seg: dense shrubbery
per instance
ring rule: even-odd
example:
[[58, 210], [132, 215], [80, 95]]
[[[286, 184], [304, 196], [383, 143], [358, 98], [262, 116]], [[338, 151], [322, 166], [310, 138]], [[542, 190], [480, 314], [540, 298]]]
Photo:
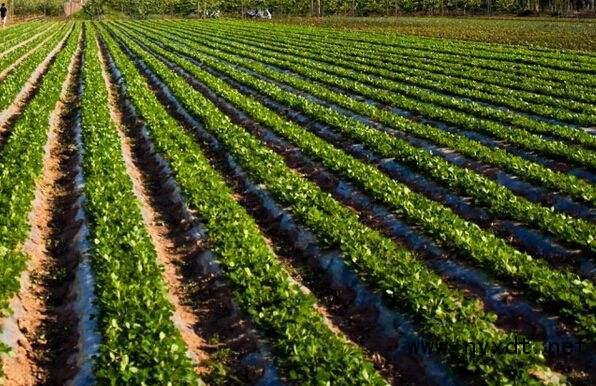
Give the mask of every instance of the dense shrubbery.
[[[88, 0], [84, 6], [85, 14], [94, 17], [104, 13], [107, 6], [130, 16], [142, 18], [153, 14], [172, 15], [202, 15], [205, 10], [209, 11], [218, 10], [226, 14], [239, 15], [249, 9], [270, 9], [275, 16], [339, 15], [366, 16], [392, 15], [408, 13], [427, 14], [453, 14], [516, 13], [523, 16], [529, 16], [545, 13], [556, 15], [562, 15], [575, 10], [594, 10], [594, 0], [575, 0], [571, 1], [561, 0], [550, 1], [542, 0], [229, 0], [169, 0], [161, 1], [139, 0]], [[59, 0], [28, 0], [15, 5], [16, 14], [37, 14], [58, 15], [63, 13], [62, 7], [63, 2]]]
[[391, 15], [414, 12], [427, 14], [456, 13], [517, 13], [526, 10], [542, 13], [563, 13], [569, 10], [594, 9], [594, 0], [577, 0], [568, 2], [561, 0], [552, 1], [540, 0], [233, 0], [229, 1], [219, 0], [204, 0], [199, 2], [200, 6], [210, 9], [219, 9], [226, 12], [235, 13], [241, 13], [243, 9], [268, 8], [277, 15], [347, 15], [358, 16]]
[[[14, 2], [14, 13], [17, 15], [40, 15], [55, 16], [63, 14], [63, 5], [64, 1], [60, 0], [26, 0], [22, 1]], [[9, 6], [11, 5], [9, 2]]]
[[88, 0], [83, 7], [83, 11], [86, 16], [92, 18], [97, 17], [104, 14], [106, 6], [105, 1], [101, 0]]

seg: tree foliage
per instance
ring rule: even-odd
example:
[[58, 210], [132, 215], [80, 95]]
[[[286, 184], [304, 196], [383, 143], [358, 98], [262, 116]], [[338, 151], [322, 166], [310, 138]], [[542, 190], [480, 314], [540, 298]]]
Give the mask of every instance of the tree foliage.
[[315, 16], [334, 15], [367, 16], [390, 15], [409, 13], [437, 14], [446, 13], [511, 13], [527, 11], [546, 13], [562, 13], [572, 10], [579, 10], [594, 9], [594, 0], [436, 0], [232, 0], [228, 1], [220, 0], [198, 0], [197, 8], [216, 9], [230, 13], [240, 14], [244, 9], [267, 8], [277, 15], [302, 16], [315, 15]]
[[[108, 7], [132, 17], [143, 18], [152, 15], [202, 16], [205, 12], [218, 10], [225, 14], [238, 16], [251, 9], [268, 9], [276, 16], [327, 16], [331, 15], [372, 16], [395, 15], [411, 13], [436, 15], [443, 14], [488, 14], [510, 13], [527, 14], [546, 13], [556, 15], [562, 15], [577, 10], [594, 10], [594, 0], [158, 0], [89, 0], [85, 2], [84, 10], [87, 15], [93, 17], [103, 14]], [[26, 0], [17, 2], [14, 7], [16, 14], [36, 14], [57, 15], [61, 14], [64, 0]]]
[[64, 0], [28, 0], [6, 1], [2, 0], [9, 5], [8, 6], [13, 8], [14, 15], [31, 15], [35, 14], [38, 15], [57, 16], [63, 14], [63, 6]]

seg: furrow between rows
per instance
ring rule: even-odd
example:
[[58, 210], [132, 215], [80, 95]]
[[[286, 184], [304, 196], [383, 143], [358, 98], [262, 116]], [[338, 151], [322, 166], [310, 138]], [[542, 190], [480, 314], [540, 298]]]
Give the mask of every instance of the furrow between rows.
[[[78, 141], [80, 134], [80, 120], [76, 106], [81, 90], [80, 71], [84, 41], [79, 27], [75, 31], [49, 71], [38, 96], [34, 98], [15, 128], [15, 133], [7, 146], [7, 155], [17, 142], [24, 140], [34, 153], [41, 150], [45, 153], [40, 160], [29, 159], [33, 164], [42, 165], [30, 205], [29, 225], [30, 233], [27, 241], [23, 243], [22, 252], [27, 255], [27, 263], [21, 275], [20, 290], [11, 303], [14, 314], [3, 322], [3, 337], [8, 339], [13, 355], [1, 358], [6, 382], [27, 385], [43, 383], [63, 383], [89, 374], [90, 368], [88, 361], [93, 354], [97, 339], [88, 313], [94, 309], [90, 295], [93, 285], [86, 257], [87, 227], [83, 211], [81, 157]], [[45, 148], [40, 142], [45, 135], [43, 115], [35, 117], [44, 110], [36, 110], [35, 105], [53, 100], [57, 100], [49, 119]], [[28, 200], [31, 196], [24, 194], [23, 199]]]

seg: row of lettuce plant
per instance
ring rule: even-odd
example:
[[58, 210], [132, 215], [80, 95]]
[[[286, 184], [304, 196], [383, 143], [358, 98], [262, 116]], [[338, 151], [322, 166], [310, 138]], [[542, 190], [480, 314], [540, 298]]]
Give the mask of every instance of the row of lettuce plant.
[[[355, 111], [369, 113], [379, 121], [401, 131], [408, 132], [420, 137], [457, 151], [464, 155], [499, 167], [531, 181], [535, 181], [557, 191], [567, 194], [574, 198], [590, 203], [596, 202], [596, 188], [586, 181], [564, 173], [556, 172], [540, 165], [512, 155], [501, 149], [495, 149], [489, 148], [473, 140], [443, 131], [432, 126], [420, 124], [409, 121], [380, 109], [373, 108], [356, 100], [304, 80], [298, 76], [278, 72], [271, 69], [259, 62], [242, 57], [207, 48], [191, 39], [187, 39], [185, 43], [195, 51], [189, 56], [194, 57], [201, 53], [225, 60], [235, 65], [244, 67], [282, 83], [307, 91], [317, 97], [350, 107]], [[162, 31], [154, 27], [155, 34], [159, 32], [160, 37], [169, 36], [175, 41], [182, 35], [166, 30]]]
[[[464, 60], [473, 61], [492, 68], [504, 69], [508, 68], [523, 73], [535, 73], [539, 76], [547, 77], [553, 74], [562, 79], [591, 79], [590, 84], [595, 84], [596, 80], [590, 77], [596, 72], [593, 58], [571, 53], [571, 57], [563, 59], [541, 58], [535, 51], [529, 56], [520, 55], [524, 48], [516, 48], [503, 55], [494, 50], [500, 45], [490, 44], [491, 49], [479, 55], [475, 54], [480, 43], [476, 42], [464, 42], [461, 46], [456, 48], [456, 42], [452, 40], [412, 36], [372, 34], [359, 34], [328, 29], [312, 28], [305, 28], [301, 26], [290, 26], [279, 24], [269, 30], [281, 29], [283, 31], [290, 31], [298, 35], [311, 35], [323, 38], [345, 41], [354, 45], [365, 45], [371, 47], [381, 48], [389, 55], [402, 55], [405, 50], [416, 50], [422, 53], [433, 52], [457, 60]], [[257, 26], [256, 28], [269, 28], [262, 26]], [[580, 61], [584, 65], [577, 65]]]
[[133, 192], [133, 187], [122, 156], [120, 140], [109, 112], [108, 95], [104, 80], [94, 32], [86, 27], [83, 73], [83, 94], [81, 100], [82, 138], [84, 157], [83, 161], [85, 205], [85, 210], [90, 226], [90, 257], [96, 282], [95, 291], [99, 312], [98, 327], [102, 340], [97, 355], [94, 359], [94, 374], [99, 384], [198, 384], [198, 378], [180, 335], [172, 320], [173, 308], [169, 302], [162, 276], [162, 269], [157, 261], [155, 250], [142, 218], [140, 206]]
[[22, 41], [22, 36], [29, 36], [32, 34], [36, 34], [47, 27], [46, 23], [36, 22], [29, 23], [24, 23], [13, 26], [5, 31], [3, 34], [3, 40], [0, 44], [0, 57], [3, 57], [6, 50], [12, 49], [16, 42]]
[[[408, 187], [393, 180], [371, 165], [365, 164], [331, 145], [308, 131], [285, 120], [257, 102], [244, 96], [221, 80], [213, 76], [186, 60], [173, 53], [166, 55], [172, 62], [180, 61], [180, 65], [205, 84], [245, 111], [251, 116], [299, 146], [304, 152], [319, 160], [328, 168], [344, 177], [355, 181], [373, 196], [422, 227], [426, 233], [461, 252], [477, 263], [487, 268], [498, 276], [512, 279], [525, 285], [539, 301], [553, 302], [561, 305], [561, 313], [574, 320], [582, 334], [594, 334], [594, 316], [585, 310], [595, 307], [593, 284], [588, 280], [581, 280], [574, 274], [551, 269], [547, 263], [520, 252], [492, 234], [460, 218], [449, 209], [417, 193], [411, 191]], [[167, 83], [175, 90], [176, 96], [196, 92], [188, 85], [175, 82], [176, 75], [164, 70], [159, 75], [173, 80]], [[587, 237], [592, 247], [595, 242], [588, 231]], [[196, 111], [195, 105], [187, 102], [190, 110]], [[137, 36], [145, 43], [150, 45], [149, 39]], [[148, 53], [142, 57], [149, 61]]]
[[4, 49], [8, 44], [9, 46], [10, 41], [18, 36], [23, 32], [34, 29], [35, 27], [39, 27], [40, 23], [38, 22], [33, 22], [29, 23], [24, 23], [14, 24], [3, 30], [4, 41], [0, 45], [0, 49]]
[[[437, 51], [464, 57], [478, 57], [496, 61], [515, 62], [532, 66], [537, 64], [562, 69], [559, 65], [563, 65], [568, 70], [572, 72], [579, 72], [594, 73], [591, 68], [577, 68], [577, 65], [582, 65], [592, 66], [596, 64], [594, 56], [588, 53], [583, 53], [575, 51], [568, 51], [528, 48], [521, 46], [511, 46], [492, 43], [472, 42], [413, 36], [402, 37], [383, 34], [365, 35], [363, 40], [361, 35], [351, 34], [359, 41], [373, 41], [382, 45], [398, 46], [409, 45], [416, 47], [425, 46]], [[370, 36], [374, 39], [366, 39]]]
[[[490, 107], [455, 98], [418, 88], [379, 78], [364, 72], [358, 72], [312, 60], [276, 53], [268, 49], [260, 49], [252, 45], [243, 45], [235, 49], [230, 42], [233, 38], [218, 38], [214, 44], [206, 35], [197, 35], [202, 43], [221, 50], [238, 53], [249, 58], [256, 59], [283, 69], [287, 69], [308, 79], [333, 87], [339, 87], [345, 95], [356, 94], [410, 112], [414, 112], [426, 118], [431, 119], [474, 132], [486, 133], [495, 138], [504, 140], [521, 148], [592, 167], [596, 166], [596, 152], [582, 147], [559, 140], [546, 138], [517, 127], [523, 119], [534, 130], [540, 130], [541, 134], [550, 132], [545, 127], [554, 125], [522, 117], [515, 120], [516, 127], [508, 126], [514, 122], [506, 124], [490, 120]], [[593, 144], [594, 137], [580, 130], [556, 126], [561, 129], [553, 129], [558, 135], [573, 136], [574, 140], [589, 141]], [[494, 109], [500, 114], [507, 114], [504, 110]]]
[[[478, 202], [490, 208], [496, 216], [507, 217], [531, 224], [566, 241], [575, 243], [590, 248], [590, 235], [596, 233], [596, 229], [591, 223], [554, 212], [551, 208], [546, 208], [515, 195], [508, 189], [485, 177], [467, 169], [452, 165], [441, 157], [435, 156], [420, 148], [415, 147], [403, 140], [371, 128], [355, 120], [344, 116], [327, 107], [318, 105], [304, 98], [283, 90], [273, 84], [251, 76], [221, 62], [200, 54], [195, 50], [189, 49], [186, 44], [170, 40], [167, 44], [169, 49], [185, 55], [193, 55], [202, 62], [244, 84], [257, 90], [282, 103], [291, 107], [298, 107], [315, 118], [338, 128], [350, 137], [365, 144], [383, 156], [394, 157], [420, 170], [448, 186], [475, 198]], [[185, 68], [189, 66], [188, 61], [149, 42], [152, 48], [173, 62]], [[159, 39], [158, 35], [146, 35], [152, 40]]]
[[[512, 79], [516, 77], [533, 79], [537, 81], [555, 82], [561, 84], [570, 84], [577, 87], [585, 87], [588, 91], [596, 82], [592, 76], [575, 72], [571, 72], [540, 66], [515, 63], [508, 61], [492, 60], [484, 58], [473, 57], [468, 54], [454, 55], [436, 47], [431, 49], [419, 45], [428, 38], [414, 38], [414, 44], [403, 44], [399, 47], [380, 42], [368, 42], [364, 40], [354, 41], [354, 35], [350, 33], [344, 34], [337, 31], [327, 31], [323, 29], [315, 28], [311, 29], [284, 25], [273, 25], [271, 28], [257, 25], [252, 27], [256, 32], [263, 31], [271, 33], [277, 33], [281, 32], [320, 40], [330, 40], [349, 47], [357, 47], [375, 52], [383, 52], [383, 56], [389, 59], [406, 55], [413, 57], [434, 59], [447, 64], [465, 64], [469, 69], [484, 70], [495, 70], [501, 72]], [[403, 42], [408, 38], [400, 35], [399, 40]], [[223, 25], [234, 22], [224, 21]], [[214, 22], [217, 24], [222, 22]]]
[[[31, 211], [37, 180], [41, 175], [43, 167], [44, 146], [49, 128], [50, 117], [60, 99], [63, 83], [67, 77], [69, 64], [77, 48], [80, 37], [80, 26], [74, 26], [63, 48], [43, 80], [37, 95], [26, 107], [21, 117], [12, 129], [13, 133], [9, 138], [0, 153], [0, 226], [0, 318], [11, 313], [10, 300], [19, 290], [21, 274], [26, 269], [28, 257], [21, 249], [30, 232], [29, 215]], [[8, 348], [0, 345], [0, 354], [8, 352]]]
[[[303, 222], [328, 246], [338, 247], [346, 262], [358, 272], [362, 279], [378, 288], [392, 304], [411, 313], [426, 336], [455, 348], [469, 338], [489, 344], [511, 339], [511, 335], [494, 327], [495, 315], [483, 311], [480, 301], [465, 298], [461, 292], [451, 289], [434, 273], [406, 249], [374, 230], [362, 224], [357, 215], [340, 204], [314, 184], [306, 180], [286, 165], [282, 157], [266, 147], [256, 138], [239, 126], [232, 123], [229, 118], [199, 92], [190, 87], [183, 78], [174, 73], [163, 63], [144, 50], [133, 40], [115, 30], [115, 35], [159, 77], [192, 114], [201, 119], [208, 131], [215, 135], [228, 152], [244, 169], [254, 181], [263, 185], [279, 202], [288, 207], [296, 218]], [[520, 357], [492, 354], [484, 358], [468, 358], [463, 350], [456, 349], [444, 355], [451, 364], [483, 376], [486, 382], [493, 382], [518, 380], [530, 383], [537, 380], [529, 376], [529, 370], [538, 367], [545, 371], [540, 354]], [[323, 154], [327, 150], [315, 141], [311, 143], [313, 150]], [[260, 106], [246, 97], [246, 102], [259, 111], [263, 111]], [[220, 93], [226, 92], [224, 83], [215, 88]], [[335, 153], [339, 164], [346, 160], [339, 153]], [[148, 39], [139, 36], [136, 40], [148, 44]]]
[[58, 34], [48, 41], [47, 44], [33, 54], [23, 63], [6, 77], [1, 83], [2, 91], [0, 94], [0, 111], [6, 109], [14, 100], [38, 66], [43, 62], [56, 46], [62, 44], [63, 40], [65, 39], [69, 29], [68, 28], [62, 33]]
[[[376, 57], [383, 53], [382, 57], [389, 63], [398, 62], [405, 56], [410, 61], [417, 63], [423, 62], [430, 63], [445, 70], [472, 77], [481, 77], [480, 81], [490, 81], [495, 84], [505, 84], [509, 87], [517, 88], [549, 95], [558, 95], [569, 98], [579, 98], [587, 102], [596, 101], [596, 94], [587, 86], [568, 75], [558, 79], [562, 74], [558, 72], [544, 74], [539, 71], [532, 71], [520, 72], [510, 66], [492, 67], [472, 58], [452, 58], [430, 50], [425, 51], [402, 49], [398, 55], [387, 55], [385, 47], [372, 45], [362, 45], [355, 46], [352, 42], [339, 39], [327, 39], [316, 34], [310, 35], [288, 33], [286, 30], [278, 30], [277, 33], [283, 33], [314, 42], [320, 42], [331, 41], [336, 45], [348, 51], [353, 48], [367, 52]], [[239, 25], [235, 27], [246, 29], [246, 25]], [[255, 33], [264, 31], [257, 29], [252, 29]]]
[[10, 25], [3, 30], [3, 35], [8, 39], [15, 37], [20, 36], [21, 33], [25, 32], [41, 27], [44, 23], [40, 20], [35, 20], [19, 23], [15, 23]]
[[[517, 47], [506, 52], [507, 46], [491, 44], [483, 47], [482, 43], [460, 43], [456, 41], [415, 37], [410, 37], [403, 39], [401, 37], [395, 38], [380, 35], [376, 35], [373, 39], [366, 39], [369, 35], [365, 35], [365, 39], [361, 39], [385, 46], [400, 48], [404, 46], [421, 47], [439, 52], [443, 52], [463, 58], [473, 57], [495, 62], [509, 63], [515, 66], [522, 65], [528, 67], [582, 75], [594, 75], [596, 62], [592, 56], [573, 53], [554, 52], [545, 54], [543, 51], [529, 50], [522, 47]], [[356, 35], [359, 40], [360, 36]]]
[[[448, 79], [460, 85], [489, 92], [494, 88], [499, 93], [504, 93], [517, 96], [521, 99], [555, 106], [561, 102], [572, 110], [581, 106], [588, 106], [596, 101], [596, 95], [587, 95], [584, 88], [568, 84], [562, 91], [558, 86], [547, 81], [538, 82], [525, 79], [510, 80], [507, 75], [496, 71], [466, 68], [465, 63], [445, 63], [426, 57], [413, 57], [404, 52], [403, 57], [397, 56], [389, 58], [382, 54], [380, 49], [365, 49], [343, 44], [337, 41], [316, 39], [303, 36], [297, 37], [279, 30], [276, 34], [266, 33], [259, 33], [244, 26], [226, 25], [226, 30], [234, 34], [257, 37], [268, 44], [280, 45], [276, 43], [288, 44], [294, 47], [301, 47], [307, 49], [313, 46], [324, 48], [330, 57], [336, 56], [340, 58], [389, 70], [398, 69], [406, 73], [423, 74], [435, 79]], [[201, 24], [192, 26], [196, 29], [214, 27], [210, 24]]]
[[49, 25], [46, 34], [40, 34], [22, 46], [14, 50], [6, 55], [0, 57], [0, 73], [1, 73], [20, 58], [34, 50], [39, 45], [40, 41], [45, 41], [49, 37], [54, 36], [57, 30], [59, 23], [53, 23]]
[[[373, 75], [384, 82], [388, 81], [392, 87], [395, 81], [400, 84], [400, 88], [437, 92], [448, 98], [458, 97], [463, 98], [465, 103], [462, 107], [472, 114], [539, 133], [553, 134], [572, 139], [579, 134], [587, 134], [571, 126], [551, 123], [545, 120], [537, 120], [527, 116], [527, 113], [574, 124], [591, 125], [596, 121], [596, 109], [593, 105], [566, 100], [558, 100], [534, 94], [529, 95], [532, 102], [519, 98], [514, 90], [492, 85], [483, 87], [475, 82], [466, 82], [456, 78], [450, 78], [429, 72], [413, 69], [409, 64], [400, 66], [396, 65], [388, 66], [380, 59], [372, 63], [358, 63], [353, 54], [346, 54], [343, 50], [336, 47], [295, 40], [284, 41], [284, 36], [275, 35], [275, 40], [266, 40], [260, 36], [256, 37], [252, 34], [235, 33], [226, 37], [240, 43], [295, 57], [299, 57], [325, 63], [333, 68], [340, 68]], [[220, 35], [222, 31], [210, 29], [207, 24], [203, 32]], [[505, 110], [504, 107], [514, 110]]]
[[236, 301], [258, 329], [268, 340], [278, 366], [291, 381], [306, 384], [318, 384], [328, 382], [367, 384], [385, 384], [384, 380], [365, 359], [361, 351], [334, 334], [314, 308], [314, 298], [306, 294], [293, 282], [267, 244], [254, 221], [234, 199], [232, 193], [224, 180], [212, 167], [200, 148], [167, 112], [154, 96], [143, 77], [108, 34], [102, 34], [117, 67], [124, 77], [127, 93], [147, 124], [149, 134], [157, 150], [167, 161], [188, 205], [207, 228], [212, 251], [220, 264], [227, 279], [233, 288]]

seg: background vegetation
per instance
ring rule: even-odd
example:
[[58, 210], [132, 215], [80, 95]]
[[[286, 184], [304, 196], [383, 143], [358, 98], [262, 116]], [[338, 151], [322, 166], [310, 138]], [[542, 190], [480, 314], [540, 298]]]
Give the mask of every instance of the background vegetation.
[[27, 15], [37, 15], [58, 16], [63, 13], [63, 6], [64, 0], [3, 0], [1, 1], [7, 3], [16, 16]]
[[[226, 14], [240, 15], [248, 9], [268, 8], [275, 16], [328, 16], [332, 15], [355, 16], [391, 16], [410, 13], [430, 15], [509, 14], [532, 15], [536, 14], [565, 15], [594, 12], [594, 0], [156, 0], [69, 0], [70, 3], [85, 3], [85, 11], [92, 15], [102, 14], [109, 7], [131, 16], [146, 16], [152, 14], [181, 15], [203, 14], [205, 10], [218, 10]], [[62, 13], [65, 0], [10, 0], [17, 15], [32, 14], [58, 15]]]

